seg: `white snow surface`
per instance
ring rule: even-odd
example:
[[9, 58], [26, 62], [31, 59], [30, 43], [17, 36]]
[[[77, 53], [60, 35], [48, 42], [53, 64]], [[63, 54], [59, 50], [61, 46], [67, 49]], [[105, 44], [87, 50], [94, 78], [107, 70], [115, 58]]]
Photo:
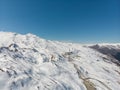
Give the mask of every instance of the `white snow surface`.
[[34, 35], [30, 34], [23, 35], [9, 32], [0, 32], [0, 90], [120, 90], [120, 67], [110, 61], [111, 58], [96, 51], [86, 46], [78, 44], [69, 43], [65, 43], [56, 41], [46, 40], [38, 37]]

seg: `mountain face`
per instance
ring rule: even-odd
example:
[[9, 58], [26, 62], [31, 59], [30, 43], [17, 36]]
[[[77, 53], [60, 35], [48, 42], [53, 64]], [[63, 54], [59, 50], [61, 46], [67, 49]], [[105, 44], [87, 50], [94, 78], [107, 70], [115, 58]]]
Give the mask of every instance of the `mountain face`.
[[23, 35], [14, 33], [6, 32], [0, 32], [0, 90], [120, 90], [120, 68], [119, 64], [120, 58], [120, 44], [110, 45], [96, 45], [90, 46], [77, 44], [69, 43], [64, 43], [56, 41], [53, 41], [42, 39], [34, 35], [30, 34]]
[[112, 44], [114, 45], [107, 44], [109, 45], [103, 44], [105, 45], [97, 45], [99, 44], [91, 46], [89, 47], [92, 48], [100, 52], [101, 53], [102, 53], [110, 57], [111, 57], [111, 61], [115, 63], [119, 66], [120, 66], [120, 44], [116, 45]]

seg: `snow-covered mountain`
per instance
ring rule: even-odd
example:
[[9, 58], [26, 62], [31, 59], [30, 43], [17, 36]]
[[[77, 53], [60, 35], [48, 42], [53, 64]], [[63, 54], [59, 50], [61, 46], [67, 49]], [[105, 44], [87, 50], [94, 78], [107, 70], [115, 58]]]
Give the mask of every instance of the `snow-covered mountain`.
[[59, 41], [53, 41], [42, 39], [34, 35], [30, 34], [23, 35], [9, 32], [0, 32], [0, 90], [120, 90], [120, 66], [119, 62], [120, 62], [119, 58], [120, 52], [120, 44], [114, 44], [94, 45], [90, 46], [77, 44], [69, 43], [57, 42]]

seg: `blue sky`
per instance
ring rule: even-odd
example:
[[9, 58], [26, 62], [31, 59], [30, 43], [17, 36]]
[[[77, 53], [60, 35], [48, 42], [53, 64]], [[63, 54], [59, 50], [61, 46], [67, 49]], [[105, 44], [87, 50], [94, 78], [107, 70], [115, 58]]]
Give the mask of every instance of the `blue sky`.
[[77, 42], [86, 43], [108, 42], [120, 42], [120, 0], [0, 0], [0, 30], [4, 31], [8, 31], [20, 33], [24, 34], [28, 33], [32, 33], [37, 35], [43, 38], [48, 39], [54, 40], [65, 41]]

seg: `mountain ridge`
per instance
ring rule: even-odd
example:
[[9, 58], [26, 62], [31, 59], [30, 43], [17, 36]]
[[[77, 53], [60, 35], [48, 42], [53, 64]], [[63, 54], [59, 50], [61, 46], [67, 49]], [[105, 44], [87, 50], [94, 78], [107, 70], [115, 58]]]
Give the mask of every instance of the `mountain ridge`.
[[[3, 90], [119, 90], [120, 86], [120, 68], [117, 59], [99, 51], [95, 48], [93, 48], [94, 45], [91, 46], [71, 43], [65, 43], [57, 41], [46, 40], [38, 37], [38, 36], [30, 34], [25, 35], [8, 32], [0, 32], [0, 85], [0, 89]], [[119, 50], [119, 46], [117, 43], [116, 45], [112, 45], [112, 48], [116, 49], [116, 46]], [[102, 47], [99, 45], [98, 43], [99, 47]]]

